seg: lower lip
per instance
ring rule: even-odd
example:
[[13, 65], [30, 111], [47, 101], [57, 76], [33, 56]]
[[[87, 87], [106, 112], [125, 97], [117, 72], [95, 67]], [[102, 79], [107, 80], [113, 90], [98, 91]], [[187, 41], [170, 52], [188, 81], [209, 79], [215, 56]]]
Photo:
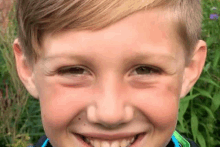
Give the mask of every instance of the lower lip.
[[[139, 134], [138, 137], [132, 145], [128, 147], [135, 147], [140, 146], [140, 144], [144, 137], [145, 137], [146, 133], [141, 133], [143, 134]], [[82, 147], [92, 147], [92, 146], [86, 143], [79, 135], [75, 134], [74, 134], [79, 142], [82, 144]]]

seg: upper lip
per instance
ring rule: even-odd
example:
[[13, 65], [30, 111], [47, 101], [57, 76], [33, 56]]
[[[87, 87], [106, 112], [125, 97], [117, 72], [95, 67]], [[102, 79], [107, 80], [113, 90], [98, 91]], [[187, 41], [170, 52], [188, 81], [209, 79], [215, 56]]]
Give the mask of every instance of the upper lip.
[[106, 134], [102, 133], [104, 134], [96, 133], [82, 133], [77, 135], [81, 135], [87, 138], [94, 138], [104, 140], [113, 140], [126, 138], [133, 137], [142, 133], [124, 133], [110, 134]]

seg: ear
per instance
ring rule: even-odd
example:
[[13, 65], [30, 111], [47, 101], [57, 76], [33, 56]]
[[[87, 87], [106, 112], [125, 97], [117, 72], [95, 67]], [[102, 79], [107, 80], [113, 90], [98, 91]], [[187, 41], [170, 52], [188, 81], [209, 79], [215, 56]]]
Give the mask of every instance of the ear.
[[182, 88], [181, 92], [180, 97], [181, 98], [185, 97], [196, 82], [199, 78], [205, 63], [207, 52], [207, 46], [205, 41], [201, 40], [199, 40], [193, 53], [191, 60], [190, 60], [188, 65], [186, 66], [185, 67], [183, 78]]
[[34, 81], [33, 77], [34, 73], [33, 71], [33, 67], [30, 66], [32, 65], [29, 65], [25, 57], [23, 52], [22, 51], [21, 45], [19, 43], [18, 39], [15, 39], [14, 43], [13, 44], [13, 50], [15, 57], [16, 67], [18, 75], [20, 79], [28, 91], [34, 98], [38, 98], [38, 94]]

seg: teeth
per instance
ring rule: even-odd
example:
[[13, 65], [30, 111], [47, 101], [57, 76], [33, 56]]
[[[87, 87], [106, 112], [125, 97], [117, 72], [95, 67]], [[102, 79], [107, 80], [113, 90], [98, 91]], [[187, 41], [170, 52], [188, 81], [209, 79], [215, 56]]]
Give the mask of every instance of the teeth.
[[121, 143], [120, 142], [121, 147], [126, 147], [129, 142], [127, 142], [124, 138]]
[[90, 142], [93, 146], [94, 143], [94, 140], [90, 140]]
[[95, 139], [92, 145], [95, 147], [101, 147], [100, 141], [96, 140]]
[[132, 144], [135, 138], [134, 136], [131, 141]]
[[119, 147], [119, 141], [113, 141], [111, 145], [111, 147]]
[[135, 138], [134, 136], [133, 138], [120, 140], [111, 141], [107, 141], [94, 139], [90, 139], [86, 138], [84, 139], [86, 143], [87, 142], [89, 144], [90, 144], [94, 147], [128, 147], [134, 142]]
[[111, 147], [109, 143], [106, 141], [102, 141], [101, 143], [101, 147]]

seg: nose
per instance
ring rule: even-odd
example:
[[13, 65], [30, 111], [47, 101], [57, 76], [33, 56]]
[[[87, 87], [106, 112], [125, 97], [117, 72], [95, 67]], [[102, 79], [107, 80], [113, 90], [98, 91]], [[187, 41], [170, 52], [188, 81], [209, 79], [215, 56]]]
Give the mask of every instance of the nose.
[[114, 79], [109, 77], [109, 78], [104, 81], [100, 86], [101, 88], [99, 96], [95, 98], [95, 103], [92, 104], [88, 106], [87, 111], [87, 115], [88, 119], [90, 122], [99, 124], [107, 128], [114, 128], [124, 123], [126, 123], [132, 120], [134, 114], [133, 107], [128, 103], [126, 103], [126, 91], [122, 91], [123, 87], [119, 80], [118, 81], [115, 77]]

